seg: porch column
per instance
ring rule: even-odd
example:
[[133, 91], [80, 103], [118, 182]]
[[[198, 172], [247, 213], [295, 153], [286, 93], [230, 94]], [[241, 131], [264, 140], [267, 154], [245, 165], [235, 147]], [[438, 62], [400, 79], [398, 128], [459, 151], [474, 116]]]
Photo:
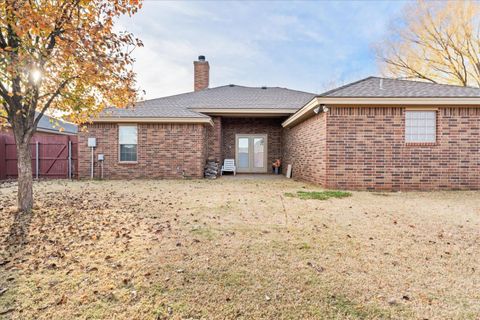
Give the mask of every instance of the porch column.
[[215, 126], [208, 128], [208, 153], [207, 158], [212, 159], [219, 162], [223, 162], [222, 155], [222, 121], [221, 117], [211, 117]]

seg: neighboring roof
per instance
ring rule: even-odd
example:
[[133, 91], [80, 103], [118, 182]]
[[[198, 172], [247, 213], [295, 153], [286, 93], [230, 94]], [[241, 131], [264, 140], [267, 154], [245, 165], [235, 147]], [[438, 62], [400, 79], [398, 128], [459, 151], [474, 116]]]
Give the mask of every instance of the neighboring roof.
[[[37, 131], [42, 131], [47, 132], [67, 134], [78, 134], [78, 128], [76, 125], [57, 119], [44, 114], [40, 120], [37, 126]], [[35, 116], [38, 117], [38, 111]]]
[[286, 109], [297, 110], [303, 106], [313, 98], [315, 94], [276, 87], [249, 87], [234, 85], [227, 85], [203, 90], [155, 99], [138, 102], [135, 107], [126, 109], [108, 108], [101, 114], [101, 118], [121, 118], [125, 117], [132, 118], [147, 118], [151, 117], [160, 118], [207, 118], [209, 117], [194, 110], [216, 109], [248, 109], [252, 110], [265, 109], [277, 110]]
[[449, 97], [480, 97], [480, 88], [457, 86], [453, 85], [437, 84], [426, 82], [407, 80], [403, 80], [375, 77], [369, 77], [326, 92], [319, 95], [321, 97], [392, 97], [411, 98], [416, 97], [421, 98], [436, 97], [434, 98]]

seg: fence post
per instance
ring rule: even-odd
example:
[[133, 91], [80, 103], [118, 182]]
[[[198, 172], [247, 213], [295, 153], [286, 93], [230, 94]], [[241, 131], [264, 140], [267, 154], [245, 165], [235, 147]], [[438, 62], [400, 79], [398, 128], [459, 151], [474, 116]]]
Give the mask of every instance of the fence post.
[[39, 143], [40, 142], [36, 141], [36, 178], [38, 181], [39, 177]]
[[68, 139], [68, 178], [71, 179], [72, 179], [72, 143], [70, 139]]
[[2, 135], [0, 135], [0, 179], [6, 179], [6, 169], [7, 171], [6, 164], [6, 146], [5, 137]]

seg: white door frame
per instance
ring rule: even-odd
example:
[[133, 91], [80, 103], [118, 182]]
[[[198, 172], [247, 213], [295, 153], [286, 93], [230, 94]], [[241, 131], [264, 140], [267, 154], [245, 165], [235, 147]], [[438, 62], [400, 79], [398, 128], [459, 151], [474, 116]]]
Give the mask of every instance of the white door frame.
[[[235, 160], [236, 164], [237, 172], [242, 173], [267, 173], [269, 167], [267, 162], [268, 160], [268, 134], [235, 134]], [[240, 168], [238, 158], [238, 142], [239, 138], [249, 138], [249, 168]], [[253, 144], [253, 138], [264, 138], [264, 168], [257, 168], [253, 167], [254, 154], [253, 149], [254, 145]]]

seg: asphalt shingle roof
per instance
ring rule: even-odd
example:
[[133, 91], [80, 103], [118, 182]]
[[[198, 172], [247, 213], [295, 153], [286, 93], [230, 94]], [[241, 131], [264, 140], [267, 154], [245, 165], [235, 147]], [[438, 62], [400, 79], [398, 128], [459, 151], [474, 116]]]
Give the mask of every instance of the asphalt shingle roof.
[[408, 80], [401, 80], [376, 77], [369, 77], [346, 85], [326, 92], [319, 96], [323, 97], [390, 97], [413, 98], [443, 97], [447, 98], [452, 97], [466, 98], [471, 97], [480, 97], [480, 88], [457, 86], [453, 85], [437, 84], [425, 82]]
[[175, 117], [198, 118], [209, 117], [197, 112], [193, 109], [292, 109], [297, 110], [314, 98], [315, 94], [303, 92], [277, 87], [249, 87], [234, 85], [225, 86], [210, 88], [200, 91], [187, 93], [155, 99], [138, 102], [135, 107], [126, 109], [108, 108], [102, 113], [102, 117], [160, 117], [171, 118]]
[[[208, 89], [138, 102], [136, 106], [124, 109], [108, 108], [103, 111], [101, 117], [106, 118], [195, 118], [208, 118], [208, 116], [195, 110], [200, 109], [287, 109], [298, 110], [314, 98], [315, 94], [276, 87], [249, 87], [234, 85], [227, 85]], [[387, 97], [415, 98], [440, 97], [451, 98], [480, 97], [480, 88], [465, 87], [450, 85], [436, 84], [425, 82], [374, 77], [369, 77], [329, 91], [319, 95], [321, 97], [341, 97], [345, 98], [364, 97], [378, 98]]]
[[172, 97], [167, 97], [158, 99], [148, 100], [137, 102], [136, 106], [121, 109], [119, 108], [107, 108], [102, 112], [101, 117], [121, 117], [156, 118], [208, 118], [208, 116], [189, 110], [187, 106], [183, 105], [177, 104], [174, 99], [168, 99]]

